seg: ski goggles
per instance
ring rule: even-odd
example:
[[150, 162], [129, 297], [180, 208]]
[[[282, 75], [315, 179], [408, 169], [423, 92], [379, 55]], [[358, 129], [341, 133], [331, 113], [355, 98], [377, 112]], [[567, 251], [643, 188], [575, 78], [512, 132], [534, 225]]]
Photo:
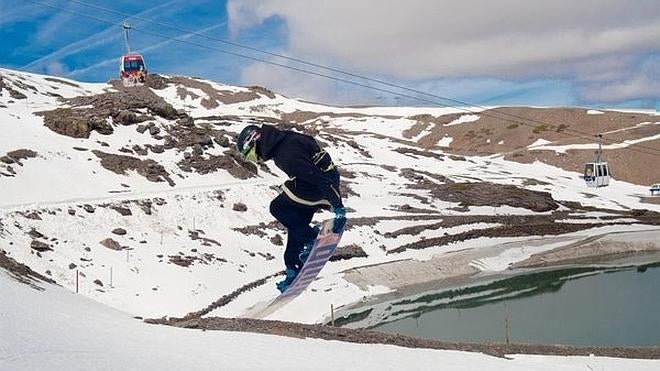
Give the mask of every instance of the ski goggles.
[[256, 145], [251, 145], [253, 146], [246, 147], [241, 153], [242, 157], [246, 160], [252, 162], [257, 162], [258, 158], [256, 151]]

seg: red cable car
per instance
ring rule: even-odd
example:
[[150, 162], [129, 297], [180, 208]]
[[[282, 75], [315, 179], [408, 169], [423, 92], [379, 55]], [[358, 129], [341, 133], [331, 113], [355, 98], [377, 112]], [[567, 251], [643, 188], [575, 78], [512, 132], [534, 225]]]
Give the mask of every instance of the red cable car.
[[128, 36], [128, 31], [132, 28], [128, 23], [123, 23], [124, 32], [127, 54], [125, 54], [120, 57], [119, 76], [125, 86], [129, 86], [140, 85], [144, 83], [148, 72], [146, 66], [144, 59], [141, 54], [133, 53], [131, 51]]
[[144, 58], [139, 54], [132, 54], [127, 54], [120, 57], [120, 71], [119, 75], [125, 85], [127, 84], [132, 85], [141, 84], [145, 82], [148, 71], [144, 62]]

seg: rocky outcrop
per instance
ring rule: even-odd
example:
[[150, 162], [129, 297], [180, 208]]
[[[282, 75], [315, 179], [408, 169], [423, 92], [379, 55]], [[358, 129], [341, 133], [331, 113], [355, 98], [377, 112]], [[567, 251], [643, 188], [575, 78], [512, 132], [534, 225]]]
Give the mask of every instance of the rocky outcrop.
[[108, 170], [118, 174], [125, 175], [128, 170], [133, 170], [153, 182], [161, 182], [166, 181], [171, 186], [176, 185], [170, 177], [169, 173], [165, 170], [163, 166], [151, 159], [143, 160], [130, 156], [111, 154], [96, 150], [93, 151], [93, 153], [101, 159], [101, 165]]
[[[89, 96], [82, 96], [64, 100], [72, 108], [59, 108], [49, 111], [36, 112], [43, 117], [45, 125], [52, 130], [60, 134], [77, 138], [88, 138], [92, 130], [106, 135], [113, 133], [112, 123], [130, 125], [151, 119], [151, 115], [161, 117], [168, 120], [173, 120], [188, 116], [184, 113], [177, 112], [174, 107], [145, 86], [126, 89], [119, 84], [114, 86], [120, 90]], [[144, 114], [140, 112], [145, 111], [150, 114]]]

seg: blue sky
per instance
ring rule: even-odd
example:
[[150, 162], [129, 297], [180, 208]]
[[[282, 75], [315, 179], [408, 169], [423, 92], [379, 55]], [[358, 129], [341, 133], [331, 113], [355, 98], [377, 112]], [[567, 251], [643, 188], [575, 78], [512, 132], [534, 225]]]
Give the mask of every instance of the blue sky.
[[[97, 82], [116, 78], [118, 58], [125, 50], [120, 22], [127, 21], [134, 27], [130, 37], [132, 49], [144, 54], [150, 72], [196, 76], [236, 85], [262, 85], [289, 96], [336, 104], [425, 104], [418, 101], [341, 83], [226, 54], [222, 50], [348, 79], [374, 87], [378, 84], [298, 64], [293, 61], [242, 49], [191, 33], [197, 33], [387, 81], [441, 96], [482, 105], [510, 104], [521, 105], [573, 105], [597, 107], [632, 107], [660, 109], [660, 12], [660, 4], [655, 0], [584, 0], [578, 3], [562, 0], [541, 4], [520, 0], [446, 0], [374, 1], [358, 0], [229, 0], [225, 1], [177, 0], [150, 1], [46, 0], [0, 0], [0, 66]], [[454, 104], [430, 97], [440, 103]]]

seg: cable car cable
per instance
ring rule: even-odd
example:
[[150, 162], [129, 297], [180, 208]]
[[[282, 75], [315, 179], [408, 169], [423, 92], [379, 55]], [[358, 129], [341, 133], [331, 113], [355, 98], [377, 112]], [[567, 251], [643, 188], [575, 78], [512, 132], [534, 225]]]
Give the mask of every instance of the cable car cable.
[[[79, 0], [69, 0], [69, 2], [77, 3], [84, 6], [95, 9], [113, 13], [127, 17], [165, 27], [194, 36], [198, 36], [248, 50], [310, 66], [353, 77], [418, 94], [458, 104], [469, 107], [473, 107], [483, 110], [493, 110], [491, 108], [426, 92], [374, 78], [333, 67], [317, 63], [307, 61], [297, 58], [253, 47], [221, 38], [186, 29], [170, 24], [133, 15], [116, 10], [92, 4]], [[488, 117], [502, 119], [495, 115], [501, 115], [525, 121], [534, 122], [543, 125], [552, 125], [550, 123], [506, 112], [490, 112], [486, 114], [481, 111], [467, 111], [476, 114], [481, 114]], [[565, 128], [564, 131], [569, 131], [573, 133], [578, 134], [580, 139], [585, 139], [589, 140], [595, 134], [583, 132], [575, 129]], [[649, 147], [639, 144], [632, 144], [637, 147], [660, 153], [660, 149]], [[606, 139], [602, 139], [605, 144], [617, 144]], [[443, 106], [453, 108], [459, 107], [442, 104]], [[525, 125], [527, 124], [523, 122], [508, 121]]]
[[[175, 38], [155, 32], [131, 27], [134, 29], [150, 35], [169, 40], [192, 45], [230, 55], [276, 66], [314, 76], [329, 79], [348, 84], [415, 100], [458, 110], [501, 120], [507, 122], [519, 124], [531, 127], [536, 129], [540, 127], [524, 121], [537, 122], [543, 125], [549, 125], [549, 123], [526, 118], [520, 116], [498, 112], [498, 114], [504, 114], [518, 118], [518, 120], [514, 120], [498, 116], [491, 112], [484, 112], [472, 110], [464, 107], [453, 106], [440, 102], [373, 86], [350, 80], [276, 62], [263, 59], [206, 45], [197, 42]], [[43, 3], [35, 0], [29, 0], [38, 5], [55, 9], [86, 17], [92, 19], [108, 24], [117, 25], [118, 23], [105, 20], [97, 17], [52, 5]], [[660, 153], [660, 149], [657, 149], [636, 144], [632, 144], [620, 149], [633, 151], [644, 154], [660, 157]], [[579, 131], [567, 128], [557, 133], [576, 138], [587, 140], [591, 140], [594, 134]], [[643, 151], [633, 147], [633, 146], [659, 152], [659, 153], [654, 153]], [[482, 109], [489, 109], [482, 107], [465, 103], [469, 106], [476, 107]], [[392, 84], [391, 85], [400, 89], [409, 89]], [[527, 149], [526, 145], [515, 150]], [[571, 136], [565, 132], [571, 132], [577, 134]], [[439, 98], [452, 101], [451, 99], [438, 96]], [[421, 94], [434, 96], [432, 94], [420, 92]], [[366, 80], [370, 78], [360, 77]], [[416, 91], [415, 88], [409, 90]]]

